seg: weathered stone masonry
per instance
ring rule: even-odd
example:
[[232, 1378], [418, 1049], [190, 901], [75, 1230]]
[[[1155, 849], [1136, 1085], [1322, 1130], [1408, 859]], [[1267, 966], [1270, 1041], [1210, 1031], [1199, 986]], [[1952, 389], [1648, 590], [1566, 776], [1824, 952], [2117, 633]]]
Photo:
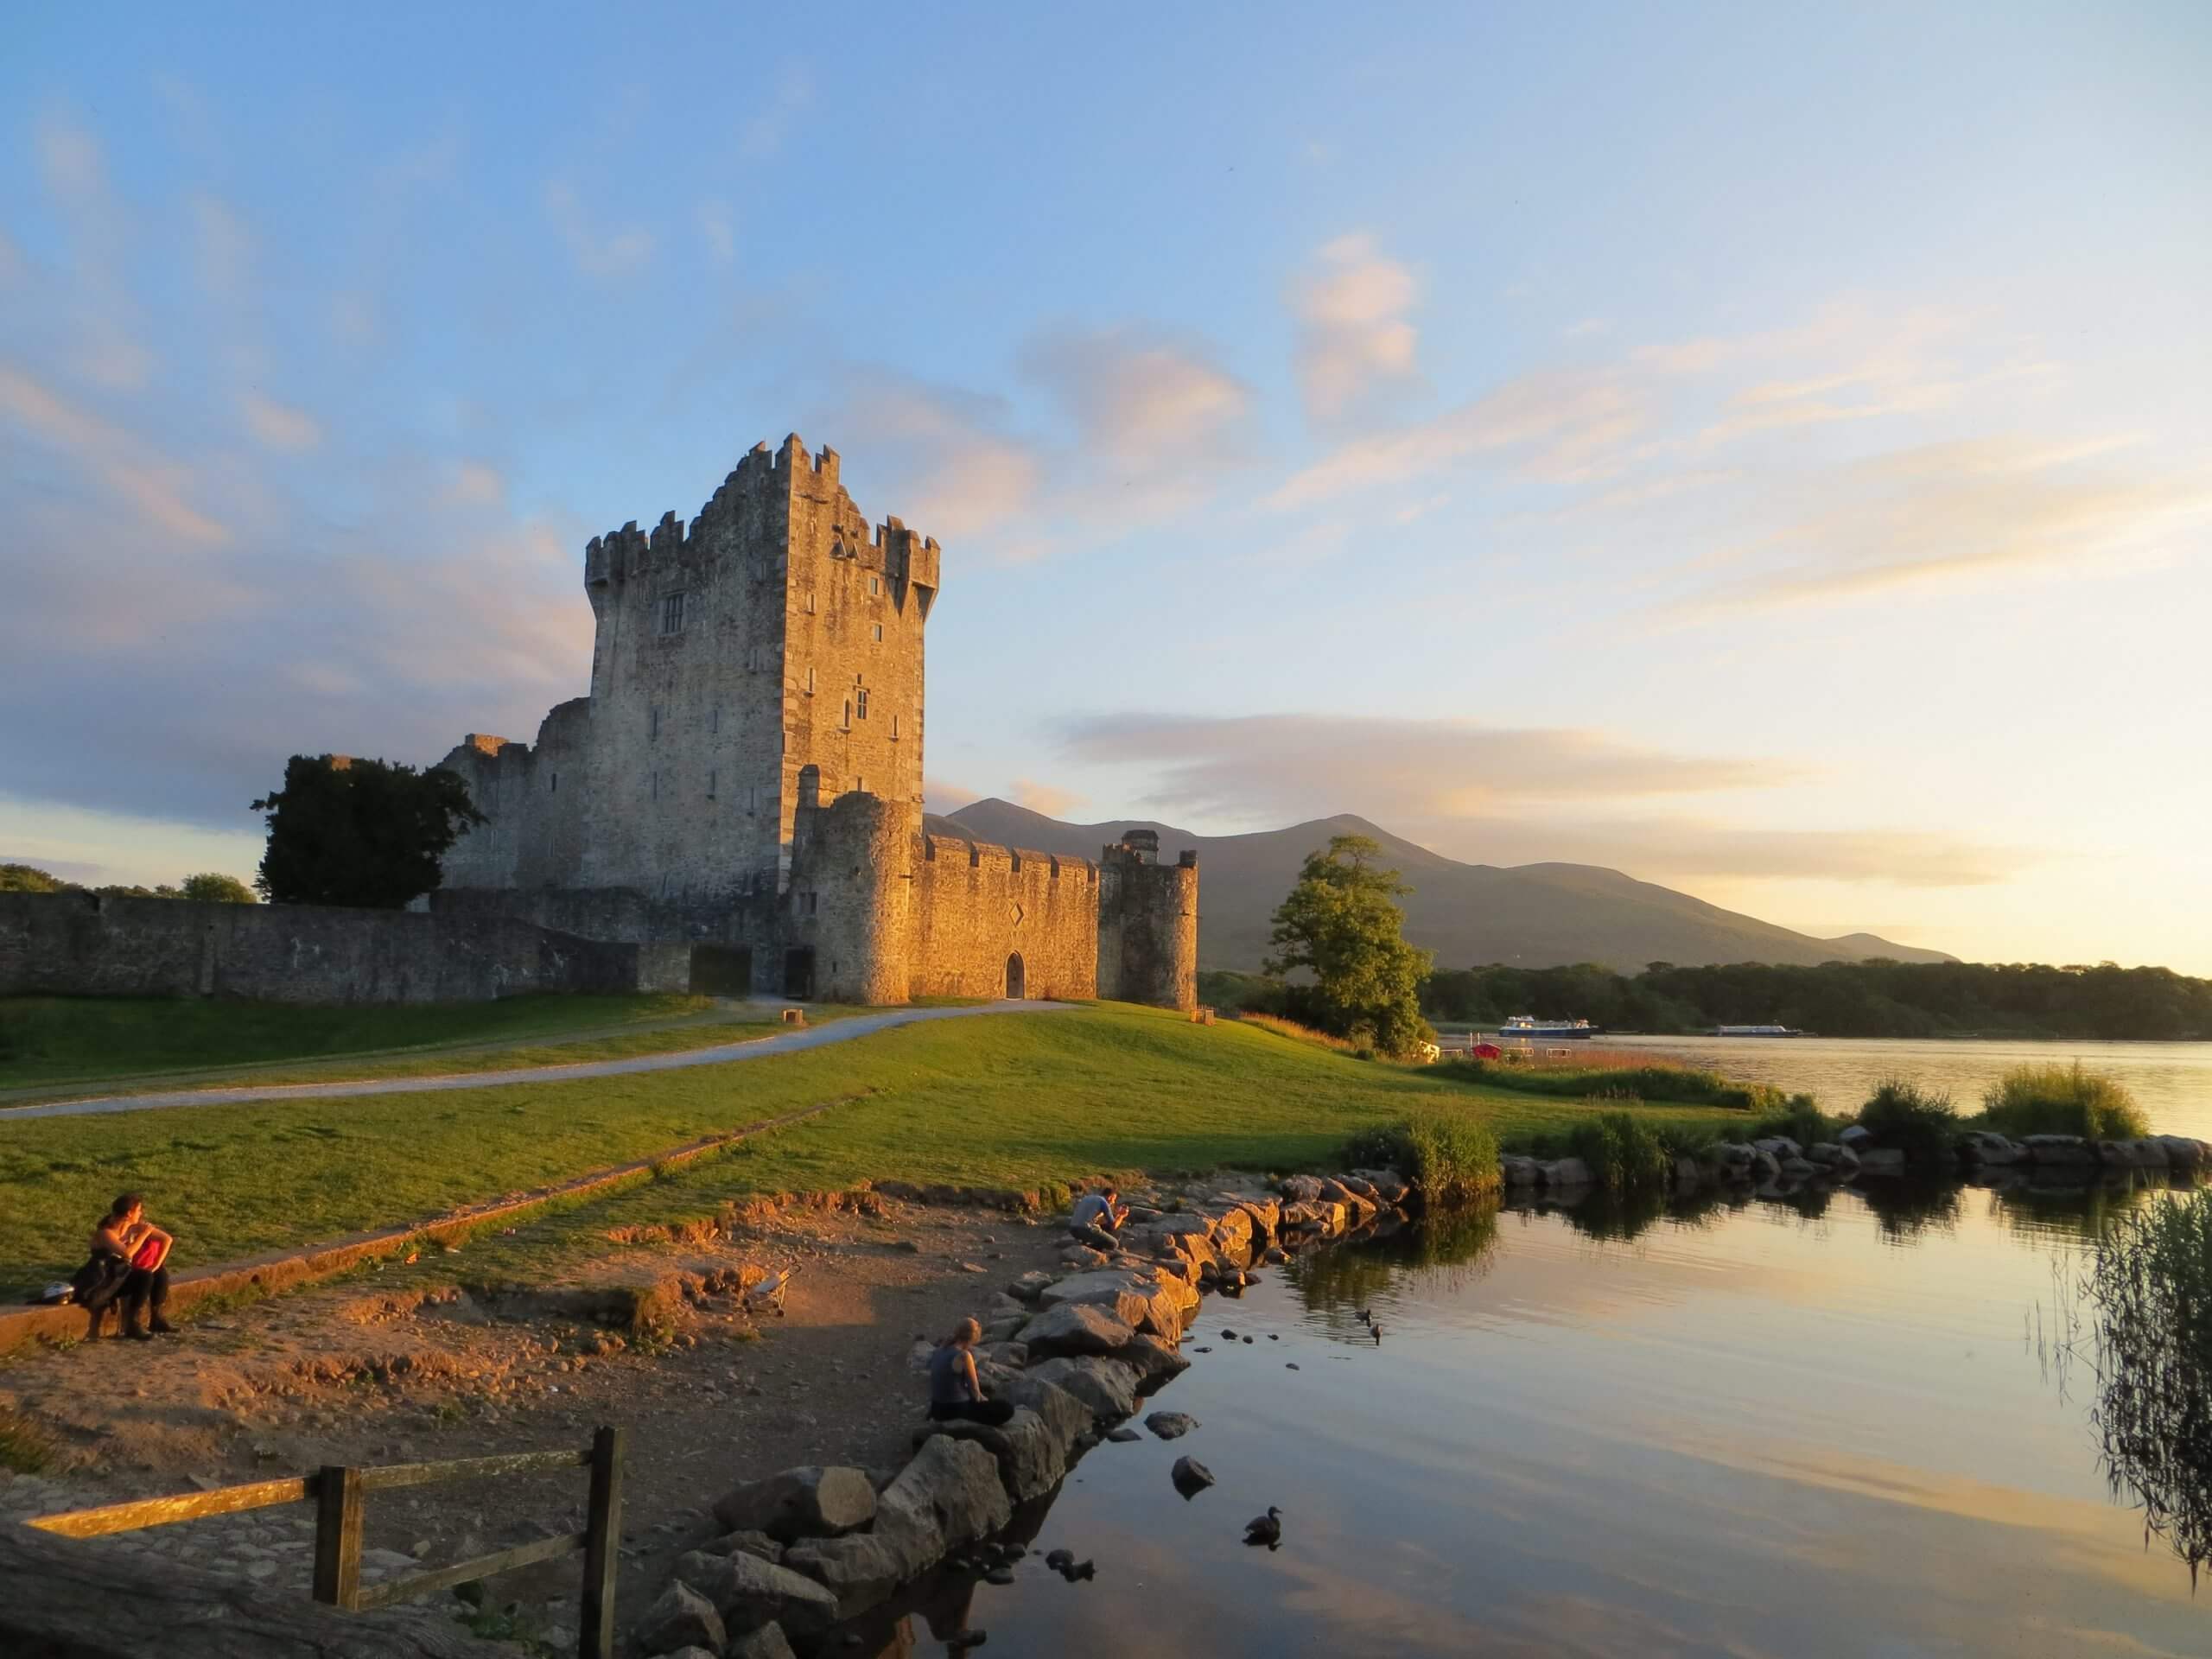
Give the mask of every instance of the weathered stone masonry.
[[1195, 1000], [1196, 858], [1162, 867], [1153, 845], [1122, 843], [1094, 863], [925, 834], [922, 814], [925, 627], [940, 586], [940, 548], [891, 517], [873, 529], [841, 484], [835, 450], [810, 457], [797, 436], [747, 454], [688, 527], [667, 513], [649, 535], [630, 523], [586, 547], [584, 582], [597, 620], [590, 695], [551, 710], [534, 746], [474, 734], [446, 757], [488, 819], [452, 849], [436, 912], [512, 915], [587, 938], [684, 944], [762, 992], [882, 1003], [933, 995], [1116, 997], [1188, 1007]]

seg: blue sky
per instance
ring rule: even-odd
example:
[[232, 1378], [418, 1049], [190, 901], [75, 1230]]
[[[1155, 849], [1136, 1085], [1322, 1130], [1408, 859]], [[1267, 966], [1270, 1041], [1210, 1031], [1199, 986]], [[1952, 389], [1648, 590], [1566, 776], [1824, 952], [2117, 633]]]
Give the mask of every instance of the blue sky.
[[595, 531], [696, 510], [746, 448], [791, 430], [840, 449], [855, 497], [942, 540], [948, 586], [931, 621], [929, 772], [939, 802], [997, 793], [1082, 819], [1141, 813], [1221, 832], [1350, 810], [1462, 858], [1594, 861], [1819, 932], [1863, 927], [1989, 959], [2156, 961], [2212, 972], [2204, 640], [2212, 620], [2212, 16], [2196, 7], [1192, 8], [1170, 16], [977, 9], [383, 9], [372, 17], [230, 9], [23, 14], [0, 66], [0, 850], [103, 880], [253, 865], [255, 795], [296, 749], [432, 760], [470, 728], [522, 737], [588, 676], [581, 545]]

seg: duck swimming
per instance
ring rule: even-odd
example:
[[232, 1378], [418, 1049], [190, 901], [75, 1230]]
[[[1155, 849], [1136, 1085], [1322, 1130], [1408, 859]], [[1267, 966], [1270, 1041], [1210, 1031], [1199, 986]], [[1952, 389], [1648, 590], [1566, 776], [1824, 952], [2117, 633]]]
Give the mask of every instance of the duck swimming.
[[1265, 1515], [1247, 1522], [1244, 1543], [1254, 1546], [1263, 1545], [1272, 1550], [1279, 1546], [1282, 1535], [1279, 1509], [1270, 1505]]

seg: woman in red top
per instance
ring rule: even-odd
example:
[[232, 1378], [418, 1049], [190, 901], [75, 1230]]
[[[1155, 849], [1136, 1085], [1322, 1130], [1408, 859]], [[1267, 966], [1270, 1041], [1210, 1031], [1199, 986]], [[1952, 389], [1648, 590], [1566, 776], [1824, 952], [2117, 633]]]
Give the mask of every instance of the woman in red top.
[[[145, 1219], [143, 1195], [130, 1192], [120, 1195], [92, 1235], [93, 1255], [116, 1257], [130, 1265], [118, 1296], [122, 1306], [122, 1336], [142, 1341], [174, 1330], [162, 1315], [168, 1292], [168, 1258], [174, 1242], [170, 1235]], [[141, 1314], [150, 1308], [150, 1321], [142, 1325]]]

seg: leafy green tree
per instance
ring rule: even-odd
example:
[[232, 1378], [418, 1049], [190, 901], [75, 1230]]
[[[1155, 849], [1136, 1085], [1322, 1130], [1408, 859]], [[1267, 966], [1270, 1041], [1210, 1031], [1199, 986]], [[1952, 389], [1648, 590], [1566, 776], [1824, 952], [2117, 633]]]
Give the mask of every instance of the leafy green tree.
[[181, 896], [186, 899], [201, 902], [250, 904], [259, 902], [256, 893], [248, 884], [236, 877], [225, 874], [207, 872], [188, 875], [181, 883]]
[[37, 893], [54, 893], [70, 890], [72, 885], [42, 869], [22, 863], [0, 863], [0, 892]]
[[251, 804], [265, 815], [270, 836], [255, 885], [273, 903], [399, 908], [440, 885], [439, 860], [467, 828], [486, 821], [471, 804], [463, 779], [443, 767], [419, 772], [404, 765], [325, 754], [290, 758], [282, 788]]
[[1299, 880], [1274, 913], [1271, 943], [1277, 953], [1265, 965], [1270, 976], [1308, 969], [1314, 982], [1294, 988], [1314, 1023], [1333, 1034], [1370, 1042], [1386, 1053], [1404, 1054], [1433, 1035], [1420, 1009], [1419, 992], [1431, 969], [1431, 956], [1408, 944], [1402, 938], [1403, 912], [1395, 900], [1409, 891], [1396, 870], [1380, 868], [1381, 845], [1365, 836], [1339, 836], [1306, 859]]

